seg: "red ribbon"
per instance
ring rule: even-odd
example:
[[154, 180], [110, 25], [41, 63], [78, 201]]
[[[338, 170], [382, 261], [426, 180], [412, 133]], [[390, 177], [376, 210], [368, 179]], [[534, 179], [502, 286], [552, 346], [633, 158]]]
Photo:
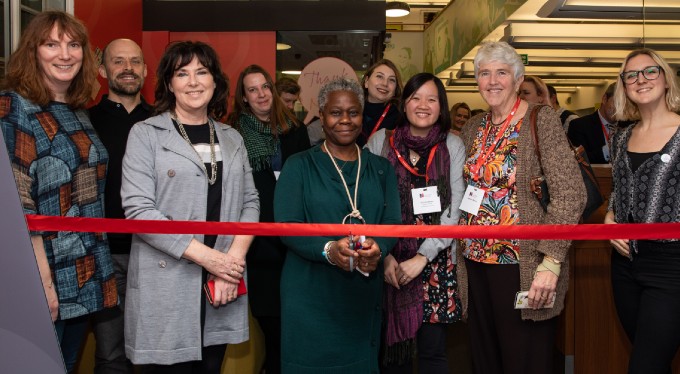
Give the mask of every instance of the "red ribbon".
[[[373, 237], [441, 238], [505, 238], [547, 240], [607, 240], [611, 238], [644, 239], [680, 239], [680, 223], [656, 223], [652, 224], [590, 224], [568, 225], [519, 225], [485, 226], [395, 225], [351, 225], [355, 235], [367, 234]], [[299, 236], [348, 235], [349, 229], [347, 225], [337, 224], [265, 223], [208, 222], [196, 221], [136, 220], [26, 215], [28, 227], [33, 231], [55, 231], [178, 234], [204, 234], [278, 236]], [[358, 227], [364, 232], [357, 232]]]

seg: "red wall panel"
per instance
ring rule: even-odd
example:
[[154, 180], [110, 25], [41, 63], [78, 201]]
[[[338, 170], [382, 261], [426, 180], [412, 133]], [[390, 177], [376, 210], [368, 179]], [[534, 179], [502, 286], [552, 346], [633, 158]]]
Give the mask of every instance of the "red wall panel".
[[[233, 97], [236, 79], [243, 68], [251, 64], [259, 64], [274, 77], [276, 66], [276, 35], [275, 31], [251, 32], [189, 32], [143, 31], [142, 18], [142, 0], [119, 0], [113, 1], [93, 0], [75, 0], [75, 15], [85, 23], [88, 28], [93, 48], [103, 49], [107, 43], [116, 38], [130, 38], [142, 46], [148, 70], [146, 81], [142, 93], [146, 100], [152, 104], [154, 100], [155, 74], [157, 65], [168, 43], [172, 41], [186, 40], [203, 41], [215, 48], [220, 58], [223, 69], [230, 79], [230, 96]], [[107, 83], [100, 77], [101, 90], [95, 101], [99, 102], [102, 93], [107, 92]]]
[[[126, 38], [131, 39], [141, 45], [142, 39], [142, 0], [117, 0], [113, 1], [93, 0], [76, 0], [74, 3], [74, 10], [75, 16], [84, 22], [87, 26], [93, 50], [97, 48], [102, 49], [112, 40], [118, 38]], [[96, 99], [98, 103], [101, 94], [107, 92], [106, 83], [103, 79], [99, 78], [99, 82], [103, 87]]]

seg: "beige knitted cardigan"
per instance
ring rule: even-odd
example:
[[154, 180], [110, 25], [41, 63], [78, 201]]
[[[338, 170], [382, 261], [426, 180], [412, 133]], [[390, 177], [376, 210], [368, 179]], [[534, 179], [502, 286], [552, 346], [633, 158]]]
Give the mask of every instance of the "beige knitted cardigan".
[[[547, 214], [543, 211], [535, 196], [530, 192], [529, 183], [531, 177], [540, 175], [540, 168], [530, 130], [530, 114], [534, 106], [529, 103], [518, 138], [516, 180], [519, 217], [520, 224], [574, 224], [578, 222], [585, 205], [586, 194], [579, 168], [570, 148], [559, 118], [554, 110], [547, 106], [540, 108], [537, 118], [538, 139], [543, 167], [551, 199]], [[562, 240], [519, 240], [519, 259], [521, 290], [529, 290], [536, 268], [546, 254], [562, 262], [561, 274], [558, 280], [556, 301], [553, 308], [536, 310], [522, 309], [522, 320], [544, 320], [552, 318], [560, 314], [564, 307], [564, 300], [568, 287], [569, 269], [568, 252], [572, 241]], [[459, 292], [463, 305], [463, 315], [467, 319], [468, 295], [468, 286], [467, 273], [462, 255], [462, 245], [459, 244], [457, 253], [458, 265], [457, 271]], [[469, 158], [471, 148], [485, 113], [473, 117], [463, 128], [461, 136], [466, 148], [466, 154]]]

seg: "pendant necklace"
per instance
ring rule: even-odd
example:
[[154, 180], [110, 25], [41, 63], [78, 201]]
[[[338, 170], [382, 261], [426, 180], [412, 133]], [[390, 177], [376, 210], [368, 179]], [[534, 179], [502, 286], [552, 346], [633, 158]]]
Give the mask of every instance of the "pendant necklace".
[[357, 207], [357, 202], [359, 182], [360, 178], [361, 166], [361, 151], [358, 145], [355, 144], [357, 150], [358, 160], [358, 165], [355, 183], [354, 199], [352, 199], [348, 186], [345, 180], [342, 172], [338, 166], [331, 152], [327, 146], [326, 141], [324, 141], [323, 145], [334, 166], [340, 177], [346, 192], [352, 211], [343, 218], [342, 223], [344, 224], [348, 218], [355, 218], [359, 220], [363, 223], [366, 223]]
[[[213, 121], [209, 117], [208, 122], [209, 126], [210, 146], [210, 154], [211, 174], [208, 179], [209, 184], [213, 186], [216, 181], [217, 175], [217, 166], [215, 150], [215, 133]], [[179, 121], [178, 117], [175, 113], [172, 118], [177, 122], [180, 134], [196, 153], [201, 161], [201, 165], [206, 173], [206, 175], [208, 174], [205, 166], [199, 153], [195, 149], [184, 128], [184, 125]]]

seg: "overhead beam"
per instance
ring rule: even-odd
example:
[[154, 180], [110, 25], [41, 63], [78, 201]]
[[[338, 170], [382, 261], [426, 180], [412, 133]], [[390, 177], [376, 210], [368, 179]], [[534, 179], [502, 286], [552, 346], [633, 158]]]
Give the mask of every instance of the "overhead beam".
[[143, 0], [143, 31], [207, 32], [230, 31], [283, 31], [300, 30], [302, 26], [306, 31], [385, 30], [385, 2], [364, 0], [327, 0], [319, 1], [285, 0], [240, 1], [228, 0], [196, 1], [186, 0]]

